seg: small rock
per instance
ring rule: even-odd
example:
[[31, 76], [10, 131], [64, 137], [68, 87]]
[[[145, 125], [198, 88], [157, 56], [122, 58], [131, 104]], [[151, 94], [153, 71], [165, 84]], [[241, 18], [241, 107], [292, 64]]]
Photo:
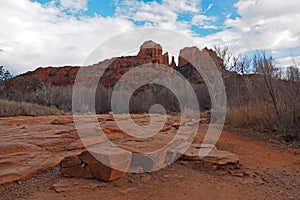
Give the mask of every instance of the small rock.
[[254, 173], [249, 170], [244, 170], [244, 175], [246, 176], [250, 176], [248, 177], [253, 178], [254, 177]]
[[141, 180], [143, 183], [148, 182], [151, 180], [151, 175], [147, 174], [141, 174]]
[[23, 183], [19, 180], [18, 180], [15, 182], [19, 185], [21, 185]]
[[217, 170], [216, 172], [215, 170], [215, 173], [221, 176], [226, 175], [229, 173], [226, 171], [221, 170]]
[[56, 119], [49, 124], [54, 125], [64, 125], [74, 123], [74, 120], [73, 119], [69, 119], [59, 118], [60, 119]]
[[115, 181], [114, 180], [114, 185], [118, 187], [122, 187], [126, 186], [127, 182], [125, 179], [119, 179]]
[[132, 191], [136, 190], [138, 188], [132, 187], [130, 188], [128, 188], [124, 190], [118, 191], [122, 194], [127, 194]]
[[214, 164], [208, 163], [209, 164], [205, 164], [204, 167], [209, 170], [213, 171], [217, 171], [218, 170], [218, 166]]
[[260, 178], [258, 179], [256, 179], [255, 182], [260, 185], [261, 185], [265, 184], [263, 180]]
[[240, 177], [244, 177], [244, 172], [242, 171], [230, 171], [230, 173], [234, 176]]

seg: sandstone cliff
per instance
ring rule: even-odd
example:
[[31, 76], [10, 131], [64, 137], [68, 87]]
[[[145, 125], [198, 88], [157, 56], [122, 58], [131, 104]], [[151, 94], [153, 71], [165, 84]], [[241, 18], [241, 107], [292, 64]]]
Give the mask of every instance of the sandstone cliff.
[[[169, 56], [168, 52], [163, 54], [163, 50], [162, 46], [152, 41], [147, 41], [141, 45], [139, 53], [135, 56], [127, 56], [115, 58], [105, 72], [101, 80], [101, 84], [107, 87], [113, 86], [120, 78], [124, 74], [131, 69], [136, 66], [153, 63], [166, 65], [171, 67], [177, 70], [181, 73], [193, 83], [202, 83], [203, 81], [200, 75], [196, 71], [193, 66], [184, 59], [187, 55], [192, 58], [197, 56], [198, 53], [208, 53], [219, 68], [223, 68], [221, 66], [222, 60], [218, 57], [214, 51], [206, 48], [201, 51], [197, 47], [193, 47], [185, 48], [180, 51], [178, 66], [175, 62], [175, 57], [171, 57], [171, 62], [169, 62]], [[34, 71], [28, 72], [24, 74], [17, 76], [14, 81], [14, 88], [24, 91], [32, 84], [33, 79], [37, 79], [41, 83], [46, 85], [63, 86], [71, 85], [75, 82], [76, 75], [80, 67], [78, 66], [74, 67], [68, 66], [62, 67], [53, 67], [39, 68]], [[96, 67], [101, 63], [99, 63], [92, 66], [91, 68]]]

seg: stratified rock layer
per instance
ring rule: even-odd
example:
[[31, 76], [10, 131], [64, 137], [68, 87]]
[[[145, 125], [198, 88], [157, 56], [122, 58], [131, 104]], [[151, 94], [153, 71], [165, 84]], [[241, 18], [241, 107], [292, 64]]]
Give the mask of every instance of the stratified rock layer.
[[[147, 138], [136, 138], [125, 133], [116, 126], [112, 115], [97, 115], [98, 123], [94, 123], [89, 120], [88, 116], [81, 115], [78, 120], [82, 123], [84, 132], [79, 139], [72, 116], [19, 117], [11, 118], [0, 118], [0, 184], [28, 178], [40, 171], [54, 167], [61, 163], [61, 173], [69, 177], [92, 178], [96, 178], [100, 180], [109, 181], [123, 177], [126, 171], [137, 172], [146, 172], [156, 170], [162, 167], [170, 164], [181, 156], [178, 152], [185, 144], [179, 139], [174, 141], [172, 144], [174, 148], [170, 148], [168, 145], [177, 133], [180, 123], [180, 116], [169, 116], [164, 128], [157, 135]], [[182, 159], [189, 160], [202, 160], [207, 163], [212, 163], [217, 165], [238, 164], [238, 157], [227, 152], [219, 151], [214, 148], [207, 156], [203, 158], [199, 157], [199, 146], [206, 132], [204, 129], [200, 129], [197, 135], [197, 139], [187, 152], [182, 157]], [[139, 124], [146, 124], [150, 121], [148, 117], [143, 115], [132, 115], [133, 120]], [[125, 150], [121, 152], [106, 145], [108, 141], [112, 142], [118, 147]], [[106, 137], [95, 135], [95, 130], [99, 130], [99, 123]], [[153, 115], [154, 119], [160, 115]], [[121, 114], [118, 119], [123, 119]], [[192, 123], [200, 123], [197, 120]], [[86, 147], [91, 151], [86, 151]]]
[[[213, 50], [205, 48], [201, 51], [196, 47], [188, 47], [181, 50], [180, 52], [178, 66], [175, 62], [175, 57], [172, 57], [171, 62], [169, 60], [169, 55], [167, 52], [163, 54], [163, 49], [161, 45], [150, 40], [145, 42], [141, 45], [139, 53], [135, 56], [124, 56], [115, 58], [97, 63], [91, 66], [88, 66], [91, 71], [97, 71], [97, 68], [102, 67], [107, 64], [106, 69], [99, 83], [99, 84], [107, 87], [113, 87], [120, 77], [133, 68], [137, 66], [148, 64], [160, 64], [171, 67], [171, 69], [175, 69], [182, 73], [186, 78], [194, 83], [201, 83], [203, 78], [195, 71], [191, 73], [188, 71], [193, 70], [193, 66], [184, 58], [189, 58], [189, 60], [198, 59], [200, 54], [206, 54], [211, 58], [216, 66], [220, 69], [222, 68], [222, 61]], [[18, 76], [13, 79], [13, 87], [23, 92], [27, 92], [32, 90], [31, 86], [39, 82], [49, 86], [66, 86], [73, 85], [80, 67], [78, 66], [74, 67], [68, 66], [62, 67], [53, 67], [39, 68], [37, 69]], [[88, 75], [84, 78], [89, 79]]]

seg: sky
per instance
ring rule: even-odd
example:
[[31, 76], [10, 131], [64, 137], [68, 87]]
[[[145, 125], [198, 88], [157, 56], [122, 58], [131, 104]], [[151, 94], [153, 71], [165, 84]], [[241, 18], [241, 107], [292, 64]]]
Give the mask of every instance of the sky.
[[[300, 64], [300, 1], [294, 0], [277, 1], [271, 0], [139, 0], [135, 1], [131, 0], [1, 0], [0, 5], [0, 65], [8, 69], [14, 74], [18, 74], [41, 67], [51, 66], [82, 65], [86, 59], [99, 45], [117, 35], [137, 29], [148, 28], [156, 28], [175, 31], [193, 40], [199, 46], [213, 48], [214, 45], [227, 46], [236, 54], [243, 53], [251, 54], [260, 49], [269, 51], [277, 60], [280, 66], [288, 66], [292, 64], [291, 56]], [[145, 35], [145, 39], [152, 39], [150, 35]]]

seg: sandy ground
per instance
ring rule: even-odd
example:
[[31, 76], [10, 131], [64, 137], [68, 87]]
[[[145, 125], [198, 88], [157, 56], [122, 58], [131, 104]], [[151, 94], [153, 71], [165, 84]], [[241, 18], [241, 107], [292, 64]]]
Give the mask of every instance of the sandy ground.
[[[101, 182], [94, 180], [90, 180], [68, 179], [60, 176], [58, 167], [39, 174], [24, 182], [11, 184], [0, 187], [0, 199], [8, 200], [15, 199], [67, 200], [66, 199], [78, 200], [85, 199], [131, 199], [135, 200], [146, 199], [187, 199], [191, 200], [196, 199], [300, 199], [300, 149], [284, 148], [268, 144], [234, 132], [224, 131], [217, 145], [222, 150], [227, 150], [239, 155], [243, 170], [247, 171], [248, 176], [231, 175], [205, 168], [200, 163], [194, 162], [178, 161], [170, 166], [158, 171], [146, 174], [129, 174], [124, 178], [108, 183]], [[59, 187], [53, 187], [56, 183]]]

